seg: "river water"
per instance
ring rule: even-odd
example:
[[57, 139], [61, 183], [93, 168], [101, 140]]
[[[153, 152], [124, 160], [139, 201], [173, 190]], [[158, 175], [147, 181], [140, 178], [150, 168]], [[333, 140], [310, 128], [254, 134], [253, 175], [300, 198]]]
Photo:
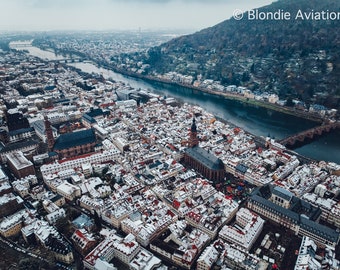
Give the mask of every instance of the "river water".
[[[96, 67], [94, 64], [81, 62], [68, 64], [88, 73], [97, 73], [101, 74], [106, 78], [110, 78], [117, 81], [122, 81], [135, 88], [146, 89], [164, 96], [171, 96], [181, 101], [200, 106], [209, 112], [257, 136], [269, 136], [277, 139], [281, 139], [293, 134], [310, 128], [316, 125], [314, 122], [278, 112], [269, 110], [265, 108], [250, 106], [237, 101], [228, 100], [223, 98], [182, 87], [156, 82], [150, 82], [116, 73], [110, 70]], [[331, 161], [340, 164], [340, 130], [328, 134], [315, 141], [300, 148], [294, 149], [297, 153], [319, 160]], [[52, 53], [47, 51], [43, 51], [35, 47], [27, 47], [26, 49], [33, 55], [46, 59], [55, 60], [56, 56]]]

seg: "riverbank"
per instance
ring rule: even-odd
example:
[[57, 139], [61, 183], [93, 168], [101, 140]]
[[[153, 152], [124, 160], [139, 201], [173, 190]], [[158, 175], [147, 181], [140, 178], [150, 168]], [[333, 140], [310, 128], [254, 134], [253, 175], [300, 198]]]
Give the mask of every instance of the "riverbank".
[[[224, 98], [215, 93], [209, 94], [205, 91], [201, 91], [193, 87], [183, 86], [179, 84], [148, 78], [122, 70], [118, 70], [104, 63], [92, 61], [88, 59], [90, 61], [76, 63], [72, 64], [66, 63], [69, 67], [73, 66], [88, 74], [95, 73], [100, 74], [107, 79], [111, 78], [116, 81], [123, 81], [137, 89], [146, 89], [159, 94], [173, 96], [179, 100], [200, 106], [214, 115], [255, 135], [255, 136], [270, 137], [276, 139], [282, 139], [292, 135], [319, 125], [315, 120], [311, 121], [300, 117], [294, 112], [287, 113], [279, 111], [285, 108], [274, 109], [270, 110], [260, 104], [254, 103], [249, 105], [250, 101], [236, 96], [229, 98]], [[340, 131], [334, 131], [309, 144], [294, 150], [299, 154], [317, 160], [331, 161], [340, 164], [340, 157], [338, 154], [340, 150], [340, 146], [339, 141]], [[30, 48], [27, 49], [31, 55], [46, 59], [54, 60], [55, 56], [48, 52]], [[108, 67], [106, 69], [100, 67]]]
[[241, 102], [250, 106], [260, 107], [275, 111], [282, 113], [291, 115], [308, 120], [318, 123], [323, 123], [326, 119], [320, 116], [321, 115], [314, 114], [301, 110], [264, 101], [254, 99], [250, 99], [241, 95], [235, 93], [215, 91], [213, 90], [200, 87], [196, 87], [190, 84], [185, 84], [155, 77], [154, 76], [144, 75], [115, 67], [107, 64], [102, 64], [98, 66], [105, 68], [110, 69], [117, 73], [135, 78], [140, 79], [151, 82], [156, 82], [164, 84], [169, 84], [174, 86], [178, 86], [190, 89], [194, 91], [198, 91], [220, 97], [230, 100], [235, 100]]

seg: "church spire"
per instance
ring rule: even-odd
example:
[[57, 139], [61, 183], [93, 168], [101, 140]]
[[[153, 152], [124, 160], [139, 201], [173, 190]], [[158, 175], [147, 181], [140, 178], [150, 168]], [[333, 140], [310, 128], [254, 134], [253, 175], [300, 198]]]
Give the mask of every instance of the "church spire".
[[196, 132], [197, 134], [197, 130], [196, 121], [194, 117], [192, 123], [191, 128], [191, 132]]
[[48, 119], [46, 115], [44, 118], [45, 131], [47, 143], [49, 151], [51, 151], [53, 148], [55, 140], [54, 141], [53, 133], [52, 129], [51, 124]]
[[191, 147], [193, 147], [198, 146], [199, 142], [197, 136], [197, 130], [196, 121], [194, 117], [193, 119], [190, 131], [189, 140], [188, 146]]

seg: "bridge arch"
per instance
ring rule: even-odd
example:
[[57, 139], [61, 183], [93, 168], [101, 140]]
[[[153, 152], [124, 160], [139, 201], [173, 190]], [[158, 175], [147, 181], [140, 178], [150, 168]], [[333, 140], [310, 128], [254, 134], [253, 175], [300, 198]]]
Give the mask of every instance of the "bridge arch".
[[319, 137], [336, 129], [340, 129], [340, 122], [334, 122], [332, 123], [326, 124], [309, 129], [290, 136], [284, 139], [277, 141], [281, 144], [288, 148], [293, 149], [298, 145], [304, 144], [315, 139], [317, 137]]

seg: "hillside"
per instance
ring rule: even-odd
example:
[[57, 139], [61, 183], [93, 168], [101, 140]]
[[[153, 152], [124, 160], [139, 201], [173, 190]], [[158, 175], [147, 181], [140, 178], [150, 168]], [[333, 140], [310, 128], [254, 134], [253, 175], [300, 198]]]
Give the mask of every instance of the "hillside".
[[173, 71], [185, 75], [192, 75], [195, 81], [198, 75], [202, 75], [202, 79], [212, 79], [220, 82], [224, 85], [242, 85], [254, 90], [276, 93], [282, 98], [293, 97], [299, 98], [307, 103], [312, 102], [320, 103], [330, 107], [340, 107], [340, 19], [296, 18], [298, 10], [316, 16], [320, 11], [340, 13], [340, 1], [327, 0], [323, 1], [315, 0], [281, 0], [259, 9], [259, 12], [274, 12], [279, 10], [290, 13], [290, 20], [249, 20], [247, 12], [241, 20], [229, 19], [214, 26], [186, 36], [182, 36], [156, 47], [151, 48], [145, 53], [130, 54], [112, 58], [113, 63], [118, 63], [119, 67], [153, 76]]

